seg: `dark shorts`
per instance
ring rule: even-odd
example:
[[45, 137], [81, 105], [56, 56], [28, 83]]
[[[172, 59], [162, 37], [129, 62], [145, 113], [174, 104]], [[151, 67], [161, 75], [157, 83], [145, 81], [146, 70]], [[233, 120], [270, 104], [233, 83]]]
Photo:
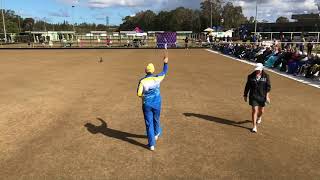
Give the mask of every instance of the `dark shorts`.
[[266, 102], [264, 101], [260, 101], [253, 99], [249, 99], [249, 105], [253, 106], [251, 107], [257, 107], [255, 106], [261, 107], [265, 107]]

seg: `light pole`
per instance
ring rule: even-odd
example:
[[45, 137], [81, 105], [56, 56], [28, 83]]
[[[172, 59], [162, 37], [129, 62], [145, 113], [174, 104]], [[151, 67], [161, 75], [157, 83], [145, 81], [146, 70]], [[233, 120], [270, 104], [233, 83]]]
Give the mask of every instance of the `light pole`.
[[256, 9], [255, 22], [255, 37], [257, 33], [257, 23], [258, 9], [258, 0], [256, 0]]
[[46, 19], [44, 17], [43, 21], [44, 25], [44, 31], [47, 32], [46, 25]]
[[19, 31], [21, 34], [21, 27], [20, 16], [18, 16], [18, 21]]
[[106, 31], [108, 31], [109, 27], [109, 16], [106, 16]]
[[213, 10], [213, 4], [212, 0], [210, 0], [211, 10], [210, 11], [210, 15], [211, 19], [210, 17], [211, 23], [211, 27], [210, 28], [214, 27], [213, 26], [213, 22], [212, 18], [213, 14], [212, 16]]
[[72, 9], [72, 18], [73, 30], [75, 33], [75, 28], [74, 15], [74, 10], [75, 6], [73, 4]]
[[222, 18], [221, 21], [221, 27], [222, 31], [225, 29], [224, 24], [224, 18]]
[[3, 0], [1, 0], [1, 8], [2, 6], [1, 10], [2, 8], [2, 13], [3, 27], [4, 34], [5, 38], [4, 36], [5, 40], [5, 44], [7, 41], [6, 27], [5, 22], [4, 13]]

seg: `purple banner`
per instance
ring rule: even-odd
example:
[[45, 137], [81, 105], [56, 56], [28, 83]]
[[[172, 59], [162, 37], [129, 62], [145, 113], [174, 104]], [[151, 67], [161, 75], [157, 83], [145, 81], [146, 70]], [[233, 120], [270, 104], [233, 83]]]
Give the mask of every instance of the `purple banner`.
[[165, 45], [166, 43], [168, 48], [172, 47], [176, 47], [176, 43], [177, 37], [176, 32], [165, 32], [163, 33], [158, 33], [157, 36], [157, 47], [160, 48], [165, 48]]

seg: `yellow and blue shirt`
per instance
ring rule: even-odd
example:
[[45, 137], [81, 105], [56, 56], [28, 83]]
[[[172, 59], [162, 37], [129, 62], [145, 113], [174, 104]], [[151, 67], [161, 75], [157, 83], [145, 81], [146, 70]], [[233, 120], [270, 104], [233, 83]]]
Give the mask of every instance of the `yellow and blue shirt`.
[[148, 74], [142, 79], [140, 81], [138, 87], [137, 94], [138, 96], [143, 98], [143, 105], [145, 106], [149, 106], [157, 109], [161, 108], [161, 102], [160, 85], [163, 80], [165, 77], [168, 71], [168, 65], [166, 62], [163, 67], [163, 71], [159, 74], [158, 75]]

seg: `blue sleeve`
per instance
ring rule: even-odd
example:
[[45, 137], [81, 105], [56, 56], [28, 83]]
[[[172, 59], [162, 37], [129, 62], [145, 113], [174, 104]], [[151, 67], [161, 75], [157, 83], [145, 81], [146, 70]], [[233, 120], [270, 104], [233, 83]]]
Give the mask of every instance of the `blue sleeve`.
[[156, 75], [159, 76], [165, 76], [167, 74], [168, 70], [168, 64], [166, 63], [164, 63], [163, 70], [160, 74]]

